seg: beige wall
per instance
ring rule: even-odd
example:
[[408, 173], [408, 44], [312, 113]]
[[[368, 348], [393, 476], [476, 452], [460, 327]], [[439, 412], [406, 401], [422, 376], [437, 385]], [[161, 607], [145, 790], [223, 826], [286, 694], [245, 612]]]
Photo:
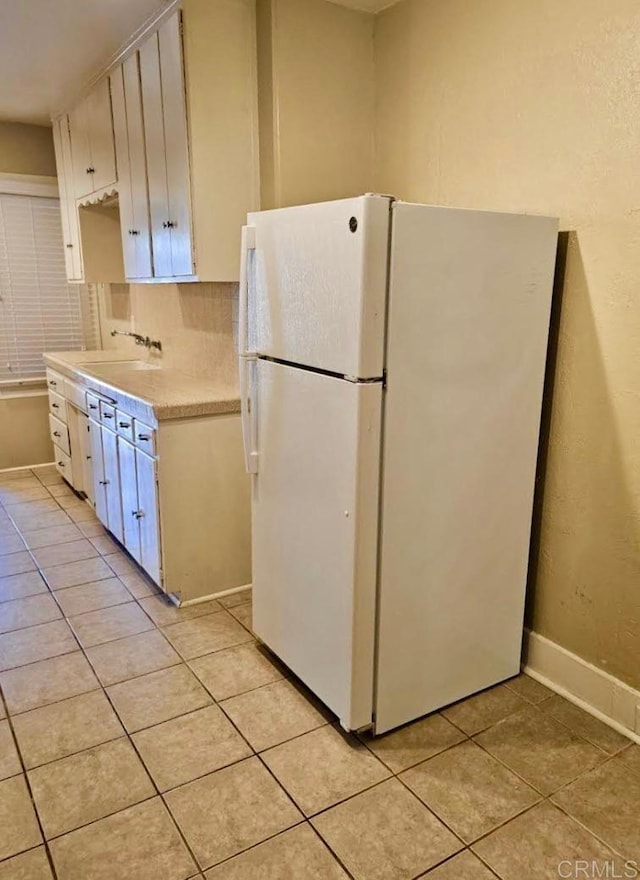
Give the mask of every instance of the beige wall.
[[373, 66], [373, 16], [321, 0], [258, 0], [258, 62], [262, 208], [298, 204], [360, 194], [370, 187], [372, 170], [374, 89]]
[[48, 419], [48, 398], [46, 392], [23, 395], [4, 394], [0, 390], [0, 470], [49, 462], [53, 461], [53, 447], [49, 436]]
[[640, 687], [640, 405], [640, 200], [637, 48], [640, 43], [640, 19], [636, 0], [405, 0], [381, 14], [376, 20], [376, 141], [375, 188], [407, 199], [461, 206], [557, 215], [569, 236], [545, 479], [536, 577], [531, 585], [530, 622], [535, 630], [633, 686]]
[[51, 127], [0, 121], [0, 173], [13, 173], [56, 176], [56, 168]]
[[[0, 391], [0, 469], [52, 461], [53, 451], [49, 436], [47, 413], [48, 404], [46, 395], [15, 396], [11, 393], [4, 397]], [[56, 171], [51, 128], [10, 122], [0, 122], [0, 173], [44, 175], [55, 176]]]
[[102, 329], [103, 347], [133, 353], [143, 358], [147, 356], [145, 348], [137, 347], [132, 339], [120, 336], [110, 337], [111, 329], [132, 330], [162, 342], [162, 354], [158, 356], [165, 368], [174, 368], [193, 376], [218, 375], [227, 382], [237, 382], [237, 356], [236, 352], [238, 284], [186, 283], [182, 284], [123, 284], [105, 285], [99, 296]]

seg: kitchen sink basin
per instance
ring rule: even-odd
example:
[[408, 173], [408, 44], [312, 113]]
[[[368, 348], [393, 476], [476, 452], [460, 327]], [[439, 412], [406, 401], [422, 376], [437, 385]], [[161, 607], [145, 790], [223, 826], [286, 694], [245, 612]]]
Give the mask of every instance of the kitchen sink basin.
[[161, 369], [160, 365], [153, 364], [146, 361], [112, 361], [100, 363], [84, 364], [98, 374], [109, 373], [113, 372], [118, 373], [125, 371], [129, 371], [154, 370]]

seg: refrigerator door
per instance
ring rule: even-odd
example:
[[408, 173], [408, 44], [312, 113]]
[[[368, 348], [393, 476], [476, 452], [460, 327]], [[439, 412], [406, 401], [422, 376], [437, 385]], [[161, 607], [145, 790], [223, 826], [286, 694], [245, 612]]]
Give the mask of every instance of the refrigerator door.
[[376, 732], [381, 733], [516, 674], [519, 670], [533, 496], [558, 224], [553, 218], [489, 213], [395, 203], [393, 210], [383, 468]]
[[338, 716], [345, 729], [356, 729], [372, 722], [381, 404], [381, 383], [356, 383], [259, 359], [253, 363], [251, 419], [257, 419], [258, 467], [253, 482], [253, 628], [257, 636]]
[[368, 379], [382, 376], [388, 255], [389, 197], [368, 195], [356, 198], [250, 214], [244, 238], [242, 277], [249, 289], [241, 291], [241, 308], [248, 293], [248, 338], [240, 340], [241, 351], [247, 350], [276, 359], [346, 376]]

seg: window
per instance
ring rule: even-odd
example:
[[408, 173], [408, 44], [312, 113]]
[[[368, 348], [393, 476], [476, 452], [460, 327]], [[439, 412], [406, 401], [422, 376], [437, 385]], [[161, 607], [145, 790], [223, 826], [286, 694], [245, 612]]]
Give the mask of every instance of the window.
[[59, 202], [57, 198], [38, 197], [0, 193], [0, 383], [39, 378], [44, 375], [43, 351], [74, 350], [97, 346], [97, 319], [96, 290], [90, 285], [69, 284], [66, 279]]

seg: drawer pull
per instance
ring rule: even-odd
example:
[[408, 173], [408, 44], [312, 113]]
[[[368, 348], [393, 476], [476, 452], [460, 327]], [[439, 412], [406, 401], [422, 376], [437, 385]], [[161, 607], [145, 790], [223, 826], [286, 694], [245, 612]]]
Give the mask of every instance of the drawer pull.
[[108, 485], [110, 481], [108, 480], [101, 480], [100, 479], [99, 484], [104, 486]]
[[65, 464], [63, 461], [58, 461], [57, 463], [59, 467], [64, 468], [65, 468], [66, 465]]
[[96, 404], [89, 404], [89, 408], [93, 410], [97, 410], [98, 409], [98, 405]]
[[107, 419], [111, 419], [113, 418], [113, 414], [109, 413], [103, 413], [103, 418]]
[[149, 442], [151, 438], [150, 437], [149, 435], [139, 434], [138, 433], [138, 438], [140, 441]]
[[73, 244], [71, 243], [67, 243], [65, 247], [70, 249], [73, 248]]
[[129, 428], [131, 427], [131, 423], [123, 422], [119, 422], [118, 424], [120, 428]]
[[133, 516], [138, 520], [144, 516], [144, 512], [140, 510], [136, 510], [132, 511], [132, 516]]
[[168, 221], [163, 221], [163, 225], [162, 223], [163, 228], [168, 229], [176, 228], [177, 224], [175, 221], [167, 220]]
[[57, 382], [54, 380], [49, 380], [49, 383], [47, 383], [51, 386], [57, 386]]
[[59, 405], [56, 403], [52, 403], [51, 405], [53, 409], [59, 409]]
[[54, 431], [53, 434], [54, 437], [61, 437], [61, 435], [59, 431]]

